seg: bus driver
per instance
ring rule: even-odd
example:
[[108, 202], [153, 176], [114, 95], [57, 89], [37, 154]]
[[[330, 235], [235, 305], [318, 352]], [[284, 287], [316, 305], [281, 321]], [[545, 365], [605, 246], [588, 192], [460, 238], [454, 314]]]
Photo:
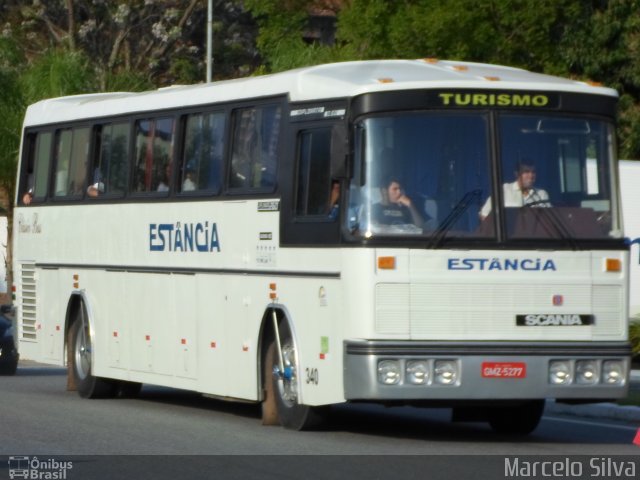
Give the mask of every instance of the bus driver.
[[[536, 179], [536, 169], [532, 162], [526, 160], [518, 162], [515, 174], [516, 178], [515, 182], [503, 184], [503, 199], [505, 207], [521, 207], [527, 205], [534, 205], [542, 207], [550, 207], [549, 196], [545, 190], [536, 188], [534, 186]], [[491, 196], [486, 201], [479, 213], [481, 220], [485, 219], [491, 211]]]

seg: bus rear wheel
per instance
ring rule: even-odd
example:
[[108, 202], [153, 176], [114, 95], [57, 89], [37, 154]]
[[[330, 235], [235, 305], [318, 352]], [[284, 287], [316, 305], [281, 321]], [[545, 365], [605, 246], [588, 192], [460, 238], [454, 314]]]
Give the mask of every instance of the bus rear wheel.
[[299, 399], [298, 380], [299, 367], [297, 358], [297, 354], [292, 337], [286, 325], [281, 325], [280, 330], [283, 364], [283, 371], [280, 370], [279, 359], [276, 340], [272, 342], [268, 348], [265, 359], [264, 379], [265, 387], [265, 397], [262, 408], [263, 412], [263, 424], [270, 424], [279, 423], [285, 428], [295, 430], [307, 430], [321, 425], [326, 419], [328, 407], [314, 407], [298, 403]]
[[77, 316], [71, 327], [70, 334], [72, 352], [70, 357], [71, 361], [68, 368], [72, 369], [72, 374], [75, 381], [75, 385], [80, 396], [84, 398], [99, 398], [110, 397], [115, 394], [115, 387], [114, 383], [108, 380], [96, 377], [92, 373], [92, 341], [86, 313], [84, 309], [84, 305], [81, 305]]
[[530, 433], [536, 429], [543, 414], [545, 402], [544, 400], [533, 400], [521, 404], [512, 406], [494, 407], [489, 410], [489, 423], [493, 430], [499, 433], [525, 435]]

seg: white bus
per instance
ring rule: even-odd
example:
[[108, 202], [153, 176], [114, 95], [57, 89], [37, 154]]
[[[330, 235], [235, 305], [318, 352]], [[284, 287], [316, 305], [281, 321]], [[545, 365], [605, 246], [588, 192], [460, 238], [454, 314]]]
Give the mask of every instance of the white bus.
[[637, 211], [640, 205], [640, 161], [619, 160], [620, 183], [623, 218], [627, 240], [630, 246], [630, 290], [629, 313], [631, 317], [640, 320], [640, 216]]
[[141, 93], [94, 94], [46, 100], [29, 107], [25, 117], [16, 202], [14, 240], [18, 332], [22, 358], [68, 365], [68, 384], [84, 397], [134, 395], [143, 383], [187, 389], [226, 399], [262, 402], [263, 422], [301, 430], [322, 421], [329, 405], [350, 402], [452, 407], [455, 419], [488, 421], [496, 431], [528, 433], [538, 425], [545, 399], [581, 403], [624, 397], [628, 389], [630, 347], [628, 340], [628, 251], [621, 224], [614, 127], [617, 93], [611, 89], [506, 67], [425, 59], [341, 63], [310, 67], [273, 75]]

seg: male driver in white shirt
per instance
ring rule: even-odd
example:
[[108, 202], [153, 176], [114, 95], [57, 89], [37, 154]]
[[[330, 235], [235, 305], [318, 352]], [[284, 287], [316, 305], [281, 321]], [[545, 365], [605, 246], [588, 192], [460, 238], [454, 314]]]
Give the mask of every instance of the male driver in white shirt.
[[[545, 190], [535, 188], [536, 173], [535, 166], [529, 161], [519, 161], [515, 174], [516, 176], [516, 181], [512, 183], [507, 183], [503, 184], [503, 199], [505, 207], [521, 207], [527, 205], [532, 205], [543, 207], [550, 207], [549, 196]], [[479, 213], [482, 220], [488, 216], [492, 208], [491, 201], [491, 197], [489, 197], [483, 206]]]

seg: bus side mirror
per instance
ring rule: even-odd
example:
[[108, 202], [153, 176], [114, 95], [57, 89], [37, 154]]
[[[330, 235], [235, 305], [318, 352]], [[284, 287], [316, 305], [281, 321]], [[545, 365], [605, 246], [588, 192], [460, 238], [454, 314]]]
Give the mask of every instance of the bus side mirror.
[[340, 123], [333, 126], [331, 136], [331, 149], [330, 153], [331, 157], [330, 171], [330, 178], [338, 179], [347, 177], [348, 169], [347, 170], [348, 147], [348, 131], [344, 124]]

